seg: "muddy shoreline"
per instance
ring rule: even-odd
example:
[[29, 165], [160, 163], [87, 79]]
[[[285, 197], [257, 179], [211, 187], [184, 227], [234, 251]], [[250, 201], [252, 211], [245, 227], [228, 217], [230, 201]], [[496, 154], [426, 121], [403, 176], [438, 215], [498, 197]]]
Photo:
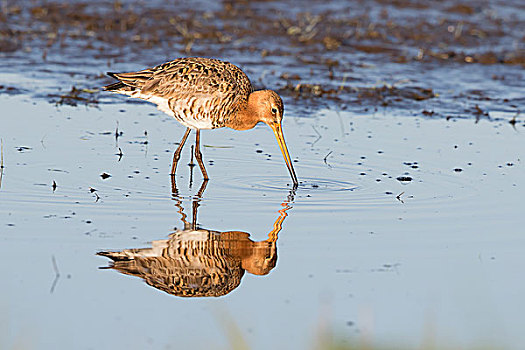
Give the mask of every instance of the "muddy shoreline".
[[427, 117], [466, 118], [512, 121], [516, 126], [522, 123], [519, 112], [525, 101], [524, 94], [525, 39], [519, 29], [525, 27], [525, 6], [518, 1], [502, 2], [498, 1], [476, 2], [461, 1], [427, 2], [377, 0], [372, 2], [358, 1], [350, 3], [307, 1], [301, 10], [286, 1], [244, 1], [203, 2], [197, 7], [181, 1], [166, 7], [162, 3], [82, 1], [71, 3], [39, 1], [5, 2], [0, 17], [0, 66], [5, 71], [23, 71], [28, 75], [45, 80], [46, 84], [5, 81], [1, 83], [0, 93], [13, 94], [23, 93], [61, 105], [112, 103], [114, 97], [99, 93], [99, 87], [111, 80], [103, 74], [107, 70], [127, 71], [157, 64], [180, 56], [207, 56], [230, 60], [245, 69], [257, 88], [268, 87], [279, 91], [288, 104], [295, 103], [298, 113], [318, 108], [347, 109], [366, 114], [387, 110], [391, 113]]

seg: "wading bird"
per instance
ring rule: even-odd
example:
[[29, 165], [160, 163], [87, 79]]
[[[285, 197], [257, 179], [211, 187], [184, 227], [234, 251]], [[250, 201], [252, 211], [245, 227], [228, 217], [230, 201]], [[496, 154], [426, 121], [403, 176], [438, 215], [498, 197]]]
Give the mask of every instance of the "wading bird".
[[270, 126], [276, 137], [293, 182], [293, 187], [297, 187], [298, 181], [285, 142], [281, 124], [283, 116], [283, 102], [279, 95], [271, 90], [254, 90], [248, 77], [241, 69], [231, 63], [213, 59], [194, 57], [192, 58], [181, 58], [150, 68], [135, 72], [119, 73], [106, 73], [120, 81], [103, 87], [106, 90], [142, 99], [156, 104], [158, 109], [172, 116], [187, 128], [185, 133], [174, 155], [171, 174], [174, 175], [181, 151], [191, 130], [196, 129], [196, 138], [195, 155], [204, 178], [208, 178], [199, 147], [200, 129], [213, 129], [227, 127], [237, 130], [249, 130], [261, 121]]

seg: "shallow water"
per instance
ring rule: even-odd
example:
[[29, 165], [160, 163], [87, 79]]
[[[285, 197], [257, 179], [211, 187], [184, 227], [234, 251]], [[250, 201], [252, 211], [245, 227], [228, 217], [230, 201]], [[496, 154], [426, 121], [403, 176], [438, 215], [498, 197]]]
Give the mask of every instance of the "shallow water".
[[[429, 332], [439, 339], [461, 344], [485, 342], [513, 346], [525, 343], [520, 331], [523, 285], [520, 281], [523, 243], [521, 212], [523, 166], [520, 158], [524, 136], [506, 123], [465, 120], [426, 120], [378, 114], [370, 116], [324, 110], [304, 119], [289, 112], [285, 120], [285, 133], [301, 184], [290, 202], [289, 177], [271, 132], [265, 126], [246, 132], [219, 130], [203, 133], [203, 152], [211, 178], [199, 203], [197, 221], [200, 227], [216, 231], [244, 231], [257, 241], [266, 239], [285, 202], [290, 205], [277, 241], [278, 262], [268, 275], [260, 277], [246, 273], [238, 287], [220, 299], [190, 299], [174, 297], [146, 285], [138, 278], [96, 268], [109, 265], [107, 260], [94, 255], [98, 251], [148, 247], [150, 241], [167, 239], [170, 232], [184, 228], [177, 204], [179, 198], [189, 221], [201, 178], [196, 168], [191, 189], [188, 182], [190, 168], [182, 161], [177, 178], [178, 196], [173, 197], [169, 173], [174, 135], [180, 136], [185, 130], [174, 121], [154, 113], [149, 105], [109, 105], [99, 108], [56, 107], [20, 96], [0, 98], [9, 122], [3, 127], [4, 167], [0, 203], [2, 274], [6, 282], [2, 295], [10, 342], [23, 340], [38, 348], [73, 347], [81, 339], [86, 348], [117, 346], [123, 343], [131, 347], [160, 346], [228, 347], [223, 317], [231, 318], [249, 344], [255, 348], [271, 347], [270, 333], [285, 347], [306, 347], [312, 340], [306, 335], [316, 330], [325, 319], [342, 334], [417, 345]], [[60, 275], [55, 286], [54, 258]], [[405, 183], [397, 180], [400, 175], [413, 180]], [[123, 134], [115, 140], [116, 125]], [[101, 173], [112, 175], [103, 181]], [[189, 151], [181, 159], [189, 161]]]
[[[421, 8], [410, 2], [352, 4], [309, 1], [306, 10], [319, 15], [318, 34], [305, 41], [299, 35], [309, 34], [313, 18], [284, 1], [210, 6], [206, 12], [189, 10], [184, 2], [163, 12], [161, 3], [125, 5], [127, 15], [148, 15], [157, 20], [160, 29], [130, 22], [131, 29], [102, 30], [94, 25], [122, 13], [100, 2], [99, 7], [78, 7], [78, 19], [66, 17], [56, 25], [45, 15], [70, 11], [69, 5], [54, 7], [54, 3], [8, 4], [0, 19], [0, 68], [0, 133], [3, 167], [0, 173], [0, 275], [0, 348], [76, 349], [113, 348], [230, 348], [242, 339], [252, 348], [307, 349], [328, 330], [344, 339], [413, 347], [424, 343], [456, 347], [482, 344], [520, 350], [525, 344], [522, 330], [525, 286], [522, 282], [524, 239], [523, 232], [524, 125], [521, 114], [525, 90], [518, 25], [525, 17], [521, 3], [495, 1], [452, 10], [455, 0]], [[179, 57], [187, 54], [225, 57], [245, 68], [256, 85], [277, 88], [285, 101], [284, 133], [300, 184], [295, 192], [274, 135], [265, 124], [243, 133], [227, 129], [202, 132], [201, 147], [210, 179], [204, 186], [198, 167], [188, 166], [193, 134], [184, 149], [176, 176], [176, 191], [169, 174], [173, 152], [186, 129], [151, 105], [84, 88], [98, 87], [110, 81], [100, 75], [106, 70], [136, 69], [171, 58], [168, 51]], [[157, 289], [163, 271], [194, 276], [210, 270], [214, 279], [233, 283], [227, 293], [218, 297], [182, 298]], [[175, 247], [132, 277], [109, 268], [112, 262], [96, 253], [167, 246]], [[431, 38], [432, 46], [410, 36], [399, 50], [370, 52], [358, 45], [396, 49], [395, 38], [376, 38], [374, 33], [412, 16], [428, 22], [413, 27]], [[150, 38], [174, 29], [164, 22], [169, 13], [203, 37], [187, 51], [189, 37], [172, 37], [157, 44], [133, 36], [142, 28]], [[171, 291], [199, 287], [197, 278], [180, 278]], [[455, 42], [449, 38], [449, 26], [462, 22], [467, 28]], [[502, 61], [487, 64], [480, 55], [492, 50]], [[341, 41], [339, 49], [326, 48], [326, 36]], [[451, 60], [438, 60], [432, 54], [454, 51]], [[218, 27], [232, 38], [214, 37]], [[272, 33], [276, 42], [258, 40]], [[421, 45], [425, 46], [425, 56], [416, 59]], [[61, 41], [53, 42], [53, 33], [63, 34]], [[245, 14], [254, 28], [238, 18]], [[467, 20], [460, 12], [475, 11]], [[279, 9], [279, 19], [269, 16]]]

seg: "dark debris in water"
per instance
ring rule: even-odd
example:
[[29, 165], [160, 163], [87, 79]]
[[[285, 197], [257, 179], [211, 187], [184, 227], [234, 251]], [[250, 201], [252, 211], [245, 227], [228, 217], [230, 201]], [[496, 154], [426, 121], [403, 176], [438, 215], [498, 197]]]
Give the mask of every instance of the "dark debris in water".
[[409, 182], [413, 180], [413, 178], [409, 176], [398, 176], [396, 179], [401, 182]]
[[[464, 99], [477, 98], [465, 95], [459, 98], [447, 86], [448, 68], [459, 69], [459, 75], [470, 74], [470, 65], [508, 67], [525, 65], [525, 51], [523, 47], [523, 16], [512, 14], [523, 9], [518, 1], [496, 2], [483, 6], [457, 0], [441, 2], [436, 1], [380, 0], [334, 1], [321, 5], [318, 1], [304, 0], [303, 9], [317, 9], [310, 11], [299, 11], [294, 0], [212, 2], [205, 8], [195, 7], [191, 1], [164, 2], [81, 0], [70, 2], [36, 0], [5, 1], [0, 14], [0, 52], [20, 53], [15, 60], [3, 62], [11, 69], [26, 70], [36, 69], [37, 74], [51, 76], [59, 80], [54, 91], [46, 91], [45, 98], [59, 105], [93, 105], [99, 102], [98, 94], [91, 88], [110, 82], [104, 73], [108, 66], [140, 68], [180, 56], [212, 56], [230, 60], [246, 69], [258, 87], [273, 87], [285, 97], [301, 98], [315, 106], [334, 102], [358, 108], [364, 105], [366, 111], [379, 106], [413, 111], [435, 117], [453, 117], [445, 111], [459, 111], [465, 106]], [[487, 103], [520, 104], [505, 96], [510, 88], [523, 88], [523, 76], [511, 69], [499, 69], [492, 85], [487, 87], [491, 100], [477, 99], [477, 108], [465, 110], [469, 117], [481, 117], [488, 111]], [[392, 67], [397, 70], [394, 75], [412, 80], [402, 84], [379, 82], [392, 76]], [[13, 87], [0, 87], [0, 93], [20, 93], [21, 89]], [[73, 86], [68, 93], [61, 93], [59, 86]], [[440, 69], [439, 79], [427, 74]], [[62, 72], [56, 72], [56, 61], [61, 62]]]
[[[14, 44], [3, 46], [3, 50], [10, 51], [23, 48], [32, 35], [41, 36], [43, 47], [48, 48], [71, 45], [68, 39], [84, 41], [84, 48], [94, 50], [96, 41], [107, 43], [118, 47], [133, 45], [144, 49], [163, 44], [163, 40], [171, 40], [189, 53], [201, 42], [224, 44], [230, 43], [239, 38], [266, 36], [283, 39], [290, 45], [300, 45], [312, 51], [358, 50], [367, 53], [389, 54], [391, 59], [397, 62], [412, 59], [424, 59], [451, 60], [462, 63], [480, 62], [486, 64], [502, 63], [511, 64], [524, 64], [523, 54], [509, 46], [506, 50], [495, 49], [493, 45], [504, 36], [519, 38], [519, 31], [513, 31], [513, 27], [520, 24], [519, 18], [501, 18], [493, 14], [484, 13], [481, 6], [472, 7], [459, 2], [446, 2], [420, 1], [421, 6], [414, 6], [413, 2], [399, 1], [387, 3], [383, 0], [371, 1], [381, 12], [373, 15], [362, 6], [371, 3], [361, 0], [315, 14], [308, 12], [295, 13], [286, 10], [288, 1], [281, 1], [279, 15], [267, 16], [263, 8], [255, 8], [248, 2], [228, 2], [213, 9], [199, 9], [182, 3], [177, 6], [167, 6], [163, 3], [80, 1], [72, 3], [62, 2], [35, 1], [24, 6], [13, 3], [5, 7], [3, 21], [7, 24], [1, 39]], [[42, 25], [40, 30], [11, 30], [16, 22], [21, 24], [36, 23]], [[424, 48], [423, 52], [413, 57], [406, 55], [409, 47]], [[431, 12], [438, 12], [441, 20], [435, 21]], [[480, 46], [486, 47], [485, 51], [475, 51]], [[407, 21], [407, 16], [413, 16], [414, 20]], [[265, 50], [266, 56], [271, 54], [271, 50]], [[266, 11], [276, 9], [268, 7]]]
[[394, 86], [383, 85], [376, 87], [342, 86], [336, 89], [328, 85], [314, 84], [304, 84], [300, 83], [293, 85], [289, 83], [279, 90], [280, 93], [288, 93], [297, 98], [312, 98], [321, 97], [326, 100], [345, 100], [348, 104], [365, 105], [372, 104], [384, 107], [389, 106], [393, 106], [406, 101], [422, 101], [433, 98], [437, 96], [432, 89], [415, 86], [398, 87]]
[[[15, 95], [26, 93], [28, 92], [23, 89], [17, 88], [18, 87], [10, 86], [0, 85], [0, 94]], [[0, 40], [0, 47], [2, 46], [2, 42]], [[1, 48], [0, 51], [1, 53]]]
[[65, 94], [57, 95], [53, 94], [49, 94], [49, 97], [58, 105], [63, 105], [76, 106], [80, 103], [86, 105], [93, 105], [98, 103], [98, 101], [94, 96], [99, 92], [95, 90], [83, 89], [79, 89], [73, 86], [69, 92]]
[[32, 148], [31, 147], [23, 146], [18, 146], [17, 148], [16, 146], [16, 150], [19, 152], [26, 152], [32, 150]]

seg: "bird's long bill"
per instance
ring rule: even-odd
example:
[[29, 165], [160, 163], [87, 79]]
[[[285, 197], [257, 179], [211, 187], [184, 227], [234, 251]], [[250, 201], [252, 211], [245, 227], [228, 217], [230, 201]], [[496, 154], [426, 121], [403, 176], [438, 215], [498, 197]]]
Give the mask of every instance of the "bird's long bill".
[[270, 125], [274, 133], [280, 148], [294, 184], [294, 187], [297, 187], [298, 182], [290, 157], [284, 138], [281, 125], [278, 123], [273, 123]]

